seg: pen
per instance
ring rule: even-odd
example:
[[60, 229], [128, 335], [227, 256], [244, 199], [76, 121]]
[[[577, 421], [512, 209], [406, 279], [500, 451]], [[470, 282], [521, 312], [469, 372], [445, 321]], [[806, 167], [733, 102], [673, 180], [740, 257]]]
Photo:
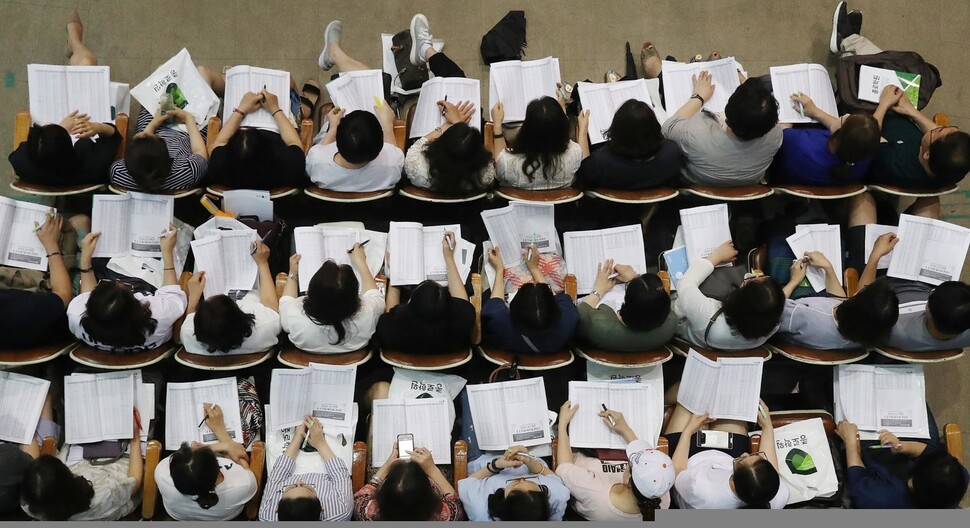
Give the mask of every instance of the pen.
[[892, 444], [877, 444], [879, 445], [875, 445], [869, 446], [869, 449], [891, 449], [896, 446]]
[[198, 428], [201, 428], [204, 424], [207, 418], [208, 418], [207, 414], [204, 409], [204, 416], [202, 420], [198, 426]]
[[[799, 113], [802, 118], [806, 117], [805, 116], [804, 111], [804, 107], [803, 103], [799, 100]], [[798, 95], [803, 95], [802, 92], [799, 92]]]
[[[443, 117], [446, 113], [446, 105], [443, 105], [444, 107], [441, 112], [441, 113]], [[448, 99], [447, 93], [444, 97], [444, 102], [447, 103]]]
[[170, 236], [170, 235], [180, 231], [180, 228], [176, 228], [173, 230], [169, 230], [160, 235], [160, 238], [164, 238]]
[[[266, 241], [270, 235], [272, 231], [269, 231], [265, 236], [261, 238], [260, 243], [265, 244]], [[259, 246], [259, 244], [254, 243], [254, 245], [252, 249], [250, 255], [254, 255], [257, 250]]]
[[[448, 242], [450, 250], [454, 251], [456, 245], [449, 240]], [[447, 228], [445, 231], [445, 232], [447, 236]]]
[[374, 98], [375, 104], [378, 109], [383, 109], [383, 104], [377, 96], [375, 94]]
[[143, 429], [142, 425], [140, 421], [140, 414], [136, 413], [137, 414], [134, 414], [135, 425], [137, 426], [139, 431], [142, 431]]
[[309, 439], [310, 433], [310, 428], [312, 424], [311, 422], [307, 422], [306, 425], [307, 431], [306, 429], [305, 436], [304, 440], [301, 448], [305, 449], [307, 445]]
[[[367, 246], [365, 245], [370, 241], [369, 239], [365, 241], [361, 243], [360, 244], [361, 247]], [[348, 255], [349, 254], [353, 252], [353, 248], [347, 250]]]
[[[616, 422], [614, 418], [610, 415], [607, 415], [607, 417], [611, 425], [611, 426], [615, 427], [616, 426]], [[608, 408], [606, 407], [605, 403], [601, 403], [602, 410], [605, 412], [608, 412]]]
[[526, 457], [535, 459], [536, 457], [527, 452], [521, 451], [519, 451], [514, 453], [514, 455], [519, 456], [524, 456]]

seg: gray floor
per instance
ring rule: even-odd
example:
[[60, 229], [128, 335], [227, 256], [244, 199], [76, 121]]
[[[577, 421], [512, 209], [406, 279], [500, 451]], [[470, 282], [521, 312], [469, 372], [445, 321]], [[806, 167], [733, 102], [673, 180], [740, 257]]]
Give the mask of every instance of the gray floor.
[[[487, 70], [479, 55], [480, 37], [510, 9], [524, 9], [528, 22], [527, 58], [559, 56], [564, 79], [600, 79], [608, 68], [623, 72], [623, 42], [629, 41], [637, 54], [644, 40], [652, 40], [661, 52], [683, 58], [717, 49], [725, 56], [735, 55], [752, 75], [766, 74], [770, 66], [806, 62], [825, 64], [834, 72], [835, 58], [827, 51], [834, 1], [720, 0], [562, 0], [414, 0], [404, 1], [370, 0], [287, 1], [253, 0], [137, 2], [118, 0], [26, 0], [0, 2], [3, 85], [0, 95], [0, 145], [11, 146], [14, 112], [27, 106], [26, 63], [64, 63], [65, 23], [68, 7], [78, 7], [85, 24], [85, 42], [112, 71], [112, 79], [135, 84], [184, 46], [198, 63], [219, 69], [226, 64], [247, 64], [289, 70], [297, 80], [330, 78], [315, 66], [325, 24], [336, 17], [344, 21], [344, 50], [371, 66], [380, 67], [379, 33], [405, 29], [414, 11], [428, 14], [434, 35], [447, 41], [445, 51], [471, 76], [487, 80]], [[948, 112], [954, 125], [970, 128], [970, 64], [961, 46], [967, 44], [970, 11], [965, 0], [854, 0], [848, 5], [865, 13], [863, 33], [883, 49], [915, 50], [940, 69], [944, 81], [926, 112]], [[940, 422], [957, 421], [970, 432], [970, 413], [963, 397], [970, 382], [970, 358], [927, 368], [929, 401]], [[970, 226], [970, 191], [966, 180], [960, 192], [943, 198], [945, 219]], [[8, 184], [13, 175], [8, 163], [0, 164], [0, 192], [10, 196]]]

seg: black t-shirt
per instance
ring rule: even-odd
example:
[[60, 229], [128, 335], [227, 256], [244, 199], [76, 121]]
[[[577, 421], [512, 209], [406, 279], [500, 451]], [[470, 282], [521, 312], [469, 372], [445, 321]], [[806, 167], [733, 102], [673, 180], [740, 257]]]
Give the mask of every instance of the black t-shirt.
[[[120, 135], [115, 127], [115, 133], [110, 136], [101, 136], [95, 141], [88, 138], [78, 140], [74, 145], [75, 150], [79, 163], [73, 172], [65, 173], [54, 171], [46, 171], [37, 166], [29, 157], [27, 151], [27, 141], [21, 143], [18, 148], [9, 155], [8, 159], [17, 175], [26, 182], [45, 185], [70, 185], [86, 183], [106, 183], [109, 178], [109, 167], [114, 161], [121, 139]], [[114, 124], [106, 123], [114, 128]]]
[[0, 443], [0, 514], [9, 514], [20, 510], [20, 497], [21, 485], [24, 474], [32, 459], [28, 454], [22, 451], [19, 444], [7, 443]]
[[587, 189], [597, 187], [626, 190], [637, 190], [660, 186], [679, 175], [682, 164], [681, 151], [673, 141], [664, 140], [659, 150], [653, 157], [646, 159], [627, 158], [616, 153], [606, 144], [593, 152], [583, 160], [577, 174], [580, 184]]
[[218, 147], [211, 152], [207, 177], [210, 183], [227, 185], [236, 188], [268, 190], [280, 186], [305, 187], [309, 182], [305, 166], [305, 154], [301, 146], [295, 145], [287, 146], [278, 133], [266, 130], [256, 130], [261, 139], [262, 145], [258, 152], [259, 159], [243, 167], [243, 161], [229, 157], [227, 146]]
[[27, 348], [44, 345], [68, 335], [68, 326], [65, 307], [61, 298], [52, 292], [35, 292], [5, 289], [0, 291], [0, 348]]
[[408, 304], [397, 305], [379, 318], [376, 330], [376, 338], [382, 346], [410, 353], [421, 354], [450, 353], [471, 346], [470, 337], [475, 318], [475, 310], [469, 301], [450, 297], [447, 319], [435, 321], [428, 321], [418, 317]]

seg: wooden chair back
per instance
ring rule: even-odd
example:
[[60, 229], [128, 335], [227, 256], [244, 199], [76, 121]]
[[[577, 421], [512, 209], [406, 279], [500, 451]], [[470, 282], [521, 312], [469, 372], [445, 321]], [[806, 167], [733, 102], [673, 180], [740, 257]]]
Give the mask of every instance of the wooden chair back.
[[234, 354], [206, 355], [190, 353], [181, 346], [175, 354], [175, 359], [178, 363], [193, 369], [211, 371], [234, 371], [256, 366], [270, 359], [276, 353], [274, 348], [265, 351], [247, 354]]
[[540, 204], [551, 204], [556, 205], [568, 203], [576, 201], [583, 197], [583, 191], [573, 187], [568, 187], [559, 189], [543, 190], [534, 190], [503, 186], [498, 188], [495, 192], [495, 194], [506, 200]]
[[359, 203], [372, 201], [390, 197], [394, 195], [394, 189], [389, 189], [373, 191], [357, 192], [348, 192], [336, 191], [325, 189], [313, 185], [304, 189], [304, 194], [313, 198], [326, 202], [349, 203]]
[[256, 441], [252, 446], [250, 454], [250, 469], [255, 476], [257, 487], [257, 492], [247, 503], [244, 510], [247, 519], [252, 521], [257, 519], [265, 481], [265, 475], [266, 471], [265, 464], [265, 442], [261, 441]]
[[773, 194], [773, 189], [765, 185], [758, 184], [753, 185], [734, 187], [719, 187], [695, 185], [680, 189], [681, 192], [716, 201], [747, 201], [765, 198]]
[[[203, 188], [193, 188], [189, 189], [159, 190], [150, 194], [166, 196], [171, 196], [177, 199], [194, 196], [203, 192]], [[135, 189], [113, 184], [109, 184], [108, 189], [111, 193], [122, 195], [132, 191], [139, 192], [143, 192]]]
[[38, 364], [46, 362], [61, 356], [70, 352], [79, 345], [71, 336], [60, 340], [50, 344], [28, 349], [4, 349], [0, 350], [0, 366], [12, 368]]
[[70, 352], [71, 359], [80, 364], [103, 370], [122, 370], [142, 368], [153, 365], [171, 356], [178, 346], [170, 341], [158, 347], [130, 354], [116, 354], [111, 352], [100, 350], [85, 344], [80, 344]]
[[159, 497], [157, 483], [155, 479], [155, 470], [161, 460], [162, 444], [157, 440], [150, 440], [147, 444], [146, 451], [145, 466], [145, 475], [143, 480], [141, 514], [143, 520], [151, 520], [154, 516]]
[[679, 194], [679, 190], [669, 187], [659, 187], [655, 188], [638, 190], [620, 190], [600, 188], [584, 191], [585, 196], [621, 204], [641, 204], [639, 205], [658, 203], [676, 198]]
[[965, 457], [963, 449], [963, 441], [961, 429], [957, 423], [951, 423], [946, 424], [944, 427], [944, 441], [946, 445], [947, 452], [959, 460], [960, 463], [965, 465]]
[[868, 357], [869, 353], [865, 348], [845, 350], [824, 350], [814, 349], [785, 341], [777, 337], [773, 337], [762, 346], [773, 353], [779, 354], [796, 362], [814, 365], [831, 366], [858, 362]]
[[287, 341], [281, 344], [277, 359], [284, 365], [293, 368], [304, 368], [309, 367], [310, 363], [316, 363], [337, 366], [359, 366], [370, 360], [373, 355], [372, 349], [366, 348], [351, 352], [332, 354], [320, 354], [307, 352], [299, 349]]
[[887, 346], [881, 346], [874, 349], [874, 351], [884, 356], [901, 362], [923, 364], [948, 362], [959, 358], [964, 355], [964, 348], [932, 351], [912, 352], [899, 349]]
[[786, 194], [808, 199], [829, 200], [846, 198], [858, 195], [867, 191], [867, 186], [860, 183], [851, 183], [851, 184], [828, 186], [820, 186], [793, 184], [773, 184], [772, 187], [775, 192], [782, 194]]
[[762, 346], [751, 349], [725, 351], [705, 348], [696, 346], [679, 338], [676, 338], [668, 345], [674, 353], [686, 357], [691, 348], [711, 360], [716, 361], [717, 357], [734, 358], [760, 357], [765, 361], [771, 360], [772, 355], [771, 351]]

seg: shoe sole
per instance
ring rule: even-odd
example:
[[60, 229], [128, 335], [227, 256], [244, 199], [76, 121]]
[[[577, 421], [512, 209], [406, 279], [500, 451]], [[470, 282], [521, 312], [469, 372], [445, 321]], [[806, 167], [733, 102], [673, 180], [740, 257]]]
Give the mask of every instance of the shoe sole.
[[420, 14], [417, 14], [412, 18], [409, 29], [412, 41], [409, 60], [411, 64], [416, 66], [420, 64], [420, 46], [417, 39], [416, 22], [423, 18], [426, 28], [428, 24], [427, 18]]
[[339, 23], [338, 19], [329, 23], [325, 29], [324, 34], [324, 47], [318, 59], [318, 65], [322, 70], [327, 71], [333, 68], [334, 64], [329, 59], [330, 41], [327, 37], [330, 33], [332, 27]]
[[837, 55], [840, 51], [840, 42], [838, 42], [838, 24], [839, 16], [845, 3], [844, 1], [840, 1], [837, 5], [833, 16], [832, 29], [830, 40], [830, 52]]

